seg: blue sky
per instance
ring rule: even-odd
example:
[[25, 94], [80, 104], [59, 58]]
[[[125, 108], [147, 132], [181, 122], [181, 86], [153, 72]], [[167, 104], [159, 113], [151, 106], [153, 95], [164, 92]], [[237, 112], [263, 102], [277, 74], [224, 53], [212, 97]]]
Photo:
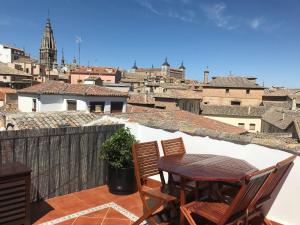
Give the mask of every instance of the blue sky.
[[0, 43], [9, 43], [25, 49], [34, 57], [38, 58], [38, 51], [49, 8], [51, 20], [58, 49], [58, 58], [60, 62], [61, 51], [64, 47], [65, 57], [69, 63], [74, 56], [78, 57], [78, 50], [76, 42], [76, 36], [82, 38], [81, 49], [81, 64], [116, 66], [127, 69], [131, 67], [135, 59], [140, 67], [160, 66], [167, 55], [171, 66], [178, 67], [183, 59], [186, 68], [188, 78], [202, 80], [204, 67], [208, 66], [212, 75], [226, 75], [231, 74], [257, 76], [259, 84], [295, 87], [300, 86], [299, 78], [300, 74], [300, 33], [299, 24], [300, 2], [289, 0], [226, 0], [97, 0], [54, 0], [50, 1], [38, 0], [2, 0], [0, 10]]

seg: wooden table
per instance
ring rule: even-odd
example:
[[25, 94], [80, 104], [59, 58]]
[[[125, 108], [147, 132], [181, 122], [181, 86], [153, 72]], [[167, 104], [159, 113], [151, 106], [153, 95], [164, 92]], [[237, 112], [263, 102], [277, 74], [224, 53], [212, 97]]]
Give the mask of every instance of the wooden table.
[[[184, 186], [186, 181], [210, 181], [214, 182], [219, 181], [231, 183], [239, 182], [244, 176], [248, 174], [257, 170], [254, 166], [243, 160], [230, 157], [208, 154], [185, 154], [181, 155], [164, 156], [160, 158], [158, 164], [158, 170], [175, 174], [181, 177], [181, 183], [182, 187], [180, 193], [180, 204], [184, 206], [186, 197], [185, 195]], [[184, 218], [182, 214], [180, 220], [182, 225], [184, 222]]]

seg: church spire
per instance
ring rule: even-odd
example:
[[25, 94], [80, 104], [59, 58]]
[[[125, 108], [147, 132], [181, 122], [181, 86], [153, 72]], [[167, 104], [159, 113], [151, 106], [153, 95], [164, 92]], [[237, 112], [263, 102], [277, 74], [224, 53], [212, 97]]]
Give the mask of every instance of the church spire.
[[135, 59], [134, 64], [131, 69], [135, 69], [134, 70], [138, 69], [137, 64], [136, 66], [136, 61]]
[[61, 62], [61, 66], [65, 66], [64, 52], [64, 49], [62, 47], [62, 55]]
[[40, 48], [40, 63], [46, 67], [46, 68], [51, 69], [57, 64], [57, 51], [55, 42], [53, 32], [49, 15], [48, 16], [41, 43]]

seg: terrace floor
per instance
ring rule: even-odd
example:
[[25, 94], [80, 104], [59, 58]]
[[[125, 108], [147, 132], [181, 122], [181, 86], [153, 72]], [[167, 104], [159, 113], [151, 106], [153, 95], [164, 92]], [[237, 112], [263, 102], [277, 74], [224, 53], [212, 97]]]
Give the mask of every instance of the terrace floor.
[[135, 220], [142, 215], [143, 211], [142, 203], [139, 196], [138, 192], [127, 196], [114, 195], [110, 193], [106, 185], [90, 189], [81, 191], [49, 199], [44, 202], [36, 203], [32, 205], [32, 224], [39, 224], [48, 225], [52, 224], [69, 225], [112, 225], [116, 224], [119, 225], [130, 225]]

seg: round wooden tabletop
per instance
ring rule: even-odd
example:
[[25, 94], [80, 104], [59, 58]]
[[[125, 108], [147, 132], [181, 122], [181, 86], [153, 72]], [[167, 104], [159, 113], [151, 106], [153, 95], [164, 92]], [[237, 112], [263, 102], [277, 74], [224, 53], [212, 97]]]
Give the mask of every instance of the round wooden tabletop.
[[175, 155], [163, 157], [159, 158], [158, 166], [159, 170], [175, 174], [180, 176], [189, 180], [202, 181], [212, 181], [235, 182], [239, 182], [245, 175], [258, 170], [254, 166], [243, 160], [230, 157], [208, 154], [184, 154], [182, 155]]

